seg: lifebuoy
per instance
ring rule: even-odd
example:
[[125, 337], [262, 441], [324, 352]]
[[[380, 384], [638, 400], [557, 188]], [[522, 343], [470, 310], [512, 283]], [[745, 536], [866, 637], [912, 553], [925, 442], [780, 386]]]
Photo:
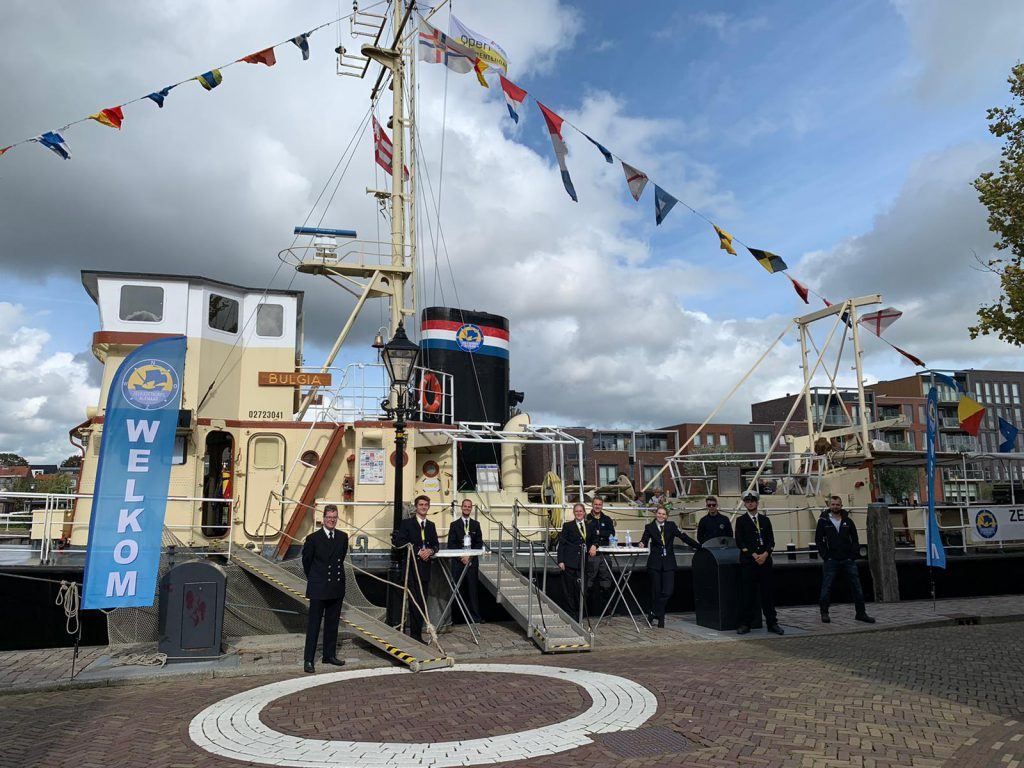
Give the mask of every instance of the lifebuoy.
[[442, 402], [442, 393], [440, 381], [433, 372], [426, 372], [422, 378], [421, 383], [421, 404], [425, 412], [432, 414], [436, 414], [441, 410]]

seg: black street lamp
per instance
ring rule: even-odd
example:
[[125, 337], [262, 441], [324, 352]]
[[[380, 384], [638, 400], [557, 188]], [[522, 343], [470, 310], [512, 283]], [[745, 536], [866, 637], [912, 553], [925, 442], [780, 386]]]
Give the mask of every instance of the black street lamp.
[[[382, 402], [382, 409], [395, 419], [395, 470], [393, 524], [393, 536], [397, 533], [403, 519], [403, 479], [407, 438], [405, 431], [407, 417], [411, 411], [408, 400], [409, 385], [420, 351], [419, 346], [409, 339], [404, 329], [404, 324], [400, 322], [393, 337], [381, 350], [381, 357], [391, 381], [391, 388], [395, 396], [393, 406], [389, 398]], [[387, 592], [388, 622], [394, 625], [398, 623], [401, 602], [392, 595], [394, 590], [389, 588]], [[401, 578], [401, 564], [399, 550], [393, 548], [388, 579], [397, 584]]]

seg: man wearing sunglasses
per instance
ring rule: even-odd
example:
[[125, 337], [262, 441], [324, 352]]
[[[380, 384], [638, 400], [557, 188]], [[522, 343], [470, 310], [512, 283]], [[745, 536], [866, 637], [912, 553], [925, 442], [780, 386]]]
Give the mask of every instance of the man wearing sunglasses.
[[733, 531], [731, 523], [728, 517], [719, 511], [718, 501], [715, 496], [707, 496], [706, 501], [706, 514], [698, 521], [697, 534], [697, 541], [702, 544], [709, 539], [720, 537], [733, 537]]

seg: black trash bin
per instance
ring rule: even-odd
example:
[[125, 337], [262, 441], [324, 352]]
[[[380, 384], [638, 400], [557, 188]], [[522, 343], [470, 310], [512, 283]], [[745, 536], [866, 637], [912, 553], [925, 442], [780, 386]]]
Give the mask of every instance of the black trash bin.
[[[739, 551], [732, 537], [715, 537], [704, 542], [701, 549], [694, 553], [692, 560], [696, 621], [698, 625], [718, 630], [733, 630], [737, 628], [740, 605], [740, 578]], [[752, 628], [761, 627], [761, 619], [759, 614], [756, 625]]]
[[159, 652], [167, 654], [168, 663], [220, 657], [226, 588], [226, 572], [220, 566], [204, 561], [190, 561], [174, 566], [161, 578], [159, 594]]

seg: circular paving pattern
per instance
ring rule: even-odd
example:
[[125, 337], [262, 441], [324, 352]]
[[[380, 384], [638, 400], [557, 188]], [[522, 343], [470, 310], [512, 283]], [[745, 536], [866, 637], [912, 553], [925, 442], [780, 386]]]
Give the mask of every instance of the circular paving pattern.
[[[453, 669], [414, 673], [401, 669], [354, 670], [293, 679], [258, 687], [222, 700], [200, 712], [190, 723], [189, 734], [194, 743], [209, 752], [232, 759], [297, 768], [358, 768], [369, 765], [385, 765], [407, 768], [484, 765], [559, 753], [592, 743], [588, 735], [636, 729], [657, 712], [657, 698], [642, 685], [618, 676], [582, 670], [534, 665], [466, 664]], [[484, 673], [488, 680], [475, 682], [477, 702], [490, 700], [490, 691], [515, 686], [523, 691], [521, 679], [494, 680], [494, 674], [545, 678], [578, 686], [591, 698], [589, 707], [569, 719], [548, 719], [546, 725], [504, 734], [433, 742], [332, 740], [299, 736], [280, 732], [266, 723], [260, 713], [273, 722], [281, 719], [280, 699], [293, 707], [306, 705], [311, 713], [332, 717], [331, 706], [315, 689], [350, 680], [365, 680], [358, 690], [361, 706], [373, 706], [366, 693], [376, 686], [413, 691], [405, 703], [432, 718], [441, 707], [453, 707], [452, 700], [443, 694], [451, 675], [453, 689], [462, 687], [459, 678], [462, 673]], [[520, 727], [519, 715], [534, 710], [529, 694], [504, 712], [505, 721]], [[379, 724], [376, 735], [409, 725], [409, 715], [402, 714], [397, 725]], [[334, 735], [352, 736], [340, 719], [331, 727]], [[291, 717], [289, 730], [304, 728]], [[563, 696], [562, 686], [552, 688], [553, 696]], [[402, 680], [378, 680], [397, 675], [407, 676]], [[508, 701], [504, 693], [496, 693], [497, 701]], [[439, 692], [434, 698], [424, 680]], [[448, 731], [449, 735], [464, 736], [457, 729]]]
[[352, 741], [416, 742], [456, 738], [460, 740], [497, 736], [538, 727], [570, 718], [585, 711], [592, 703], [585, 690], [572, 682], [533, 675], [505, 675], [498, 679], [487, 673], [465, 671], [458, 667], [441, 679], [434, 675], [416, 674], [397, 678], [389, 676], [337, 682], [319, 686], [276, 699], [263, 708], [259, 718], [264, 725], [288, 735], [317, 739], [345, 738]]

